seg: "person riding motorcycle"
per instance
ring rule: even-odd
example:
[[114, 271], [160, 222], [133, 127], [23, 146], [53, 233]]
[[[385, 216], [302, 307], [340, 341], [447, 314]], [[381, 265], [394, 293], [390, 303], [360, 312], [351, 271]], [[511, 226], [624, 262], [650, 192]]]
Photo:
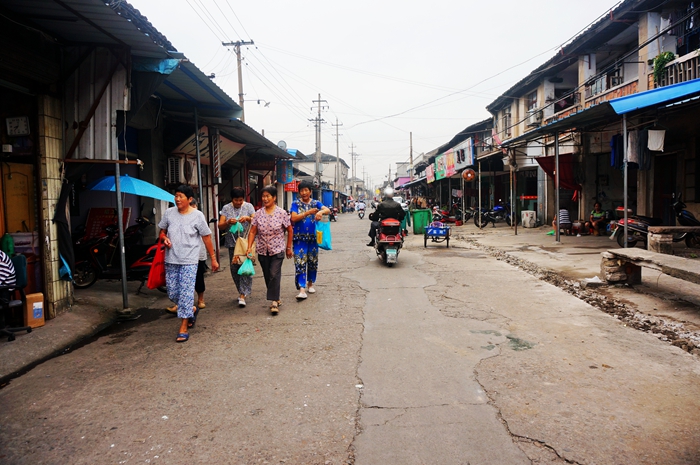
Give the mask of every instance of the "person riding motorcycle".
[[382, 202], [378, 205], [375, 211], [369, 214], [369, 217], [372, 222], [368, 235], [371, 239], [367, 246], [373, 247], [375, 244], [377, 231], [381, 221], [388, 218], [393, 218], [401, 222], [405, 216], [405, 212], [402, 207], [401, 204], [393, 200], [394, 191], [391, 187], [384, 189]]

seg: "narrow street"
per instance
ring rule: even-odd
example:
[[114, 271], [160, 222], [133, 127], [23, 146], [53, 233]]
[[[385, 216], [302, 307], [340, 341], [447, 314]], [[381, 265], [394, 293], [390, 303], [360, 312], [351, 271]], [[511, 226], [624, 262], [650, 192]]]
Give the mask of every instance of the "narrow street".
[[175, 344], [178, 321], [163, 310], [169, 301], [162, 297], [136, 321], [115, 326], [90, 343], [40, 365], [0, 389], [0, 463], [7, 464], [359, 464], [490, 464], [700, 464], [700, 362], [698, 357], [634, 329], [565, 292], [461, 241], [423, 247], [422, 237], [410, 235], [395, 267], [384, 267], [365, 244], [369, 221], [347, 213], [332, 225], [334, 251], [321, 251], [318, 293], [296, 303], [292, 262], [285, 261], [281, 313], [272, 318], [264, 300], [264, 283], [258, 267], [247, 309], [235, 307], [236, 294], [228, 269], [207, 277], [207, 302], [187, 343]]

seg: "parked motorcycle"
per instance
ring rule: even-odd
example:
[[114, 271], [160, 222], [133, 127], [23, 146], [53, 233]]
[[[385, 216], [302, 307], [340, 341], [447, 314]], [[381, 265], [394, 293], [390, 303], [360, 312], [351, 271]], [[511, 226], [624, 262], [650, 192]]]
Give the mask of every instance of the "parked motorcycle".
[[[76, 260], [73, 283], [76, 288], [81, 289], [90, 287], [99, 279], [121, 279], [121, 261], [118, 251], [119, 247], [118, 230], [116, 225], [105, 227], [106, 235], [99, 237], [80, 241], [76, 246]], [[145, 217], [137, 218], [137, 224], [130, 227], [129, 236], [125, 233], [125, 259], [127, 280], [142, 282], [137, 291], [137, 295], [147, 280], [157, 245], [145, 246], [138, 244], [143, 234], [143, 229], [152, 223]], [[165, 286], [158, 289], [165, 293]]]
[[375, 244], [375, 251], [380, 258], [388, 267], [392, 267], [397, 261], [398, 255], [403, 245], [404, 239], [401, 229], [401, 222], [392, 218], [388, 218], [381, 221], [377, 233]]
[[454, 223], [457, 221], [462, 221], [463, 217], [463, 213], [459, 206], [458, 202], [452, 205], [451, 211], [455, 213], [452, 217], [450, 211], [441, 209], [437, 206], [433, 207], [433, 213], [432, 217], [433, 221], [436, 221], [446, 223]]
[[[499, 203], [491, 209], [482, 209], [476, 208], [473, 210], [474, 224], [481, 229], [482, 229], [491, 222], [494, 228], [497, 222], [505, 221], [510, 226], [512, 226], [513, 217], [511, 213], [510, 203]], [[516, 218], [516, 221], [519, 225], [519, 219]]]
[[[625, 241], [628, 248], [635, 247], [637, 243], [641, 241], [646, 250], [648, 243], [648, 228], [651, 226], [661, 226], [663, 221], [659, 218], [654, 218], [641, 215], [633, 215], [628, 217], [627, 224], [627, 237], [625, 237], [624, 228], [625, 220], [621, 219], [616, 222], [616, 226], [610, 238], [616, 240], [620, 247], [625, 247]], [[700, 225], [700, 223], [691, 213], [684, 210], [685, 206], [680, 200], [680, 195], [678, 201], [674, 203], [673, 207], [678, 217], [683, 216], [683, 221], [688, 222], [688, 226]], [[686, 244], [694, 244], [697, 239], [694, 233], [679, 233], [672, 236], [673, 242], [679, 242], [686, 241]], [[698, 224], [689, 224], [694, 220]], [[692, 245], [687, 246], [692, 247]]]
[[[682, 226], [691, 226], [700, 227], [700, 221], [690, 212], [686, 210], [687, 206], [682, 202], [680, 193], [679, 193], [676, 200], [673, 205], [673, 208], [676, 214], [677, 222]], [[700, 247], [700, 234], [694, 233], [687, 233], [684, 234], [687, 247], [692, 248], [696, 248]]]

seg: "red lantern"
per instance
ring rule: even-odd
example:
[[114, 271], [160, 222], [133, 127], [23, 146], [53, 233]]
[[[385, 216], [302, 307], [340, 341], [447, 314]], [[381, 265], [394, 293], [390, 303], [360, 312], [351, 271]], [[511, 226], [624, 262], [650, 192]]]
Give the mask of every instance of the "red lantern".
[[468, 181], [473, 181], [476, 177], [476, 172], [472, 169], [467, 169], [462, 172], [462, 176], [465, 181], [470, 182]]

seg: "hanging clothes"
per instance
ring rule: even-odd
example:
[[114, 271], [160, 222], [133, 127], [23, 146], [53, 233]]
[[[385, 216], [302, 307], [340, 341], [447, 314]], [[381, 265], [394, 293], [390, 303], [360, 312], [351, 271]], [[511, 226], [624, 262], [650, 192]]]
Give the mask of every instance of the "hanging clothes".
[[618, 169], [622, 169], [624, 158], [624, 139], [622, 135], [618, 134], [612, 137], [610, 142], [611, 152], [611, 161], [610, 166]]
[[640, 130], [638, 140], [638, 151], [639, 169], [643, 170], [647, 170], [651, 169], [651, 159], [652, 155], [648, 148], [648, 130]]
[[639, 159], [638, 130], [633, 130], [628, 132], [628, 167], [633, 168], [638, 168], [639, 164]]
[[663, 152], [664, 150], [665, 130], [661, 129], [662, 130], [654, 130], [650, 129], [648, 132], [648, 149], [654, 151], [659, 151]]

